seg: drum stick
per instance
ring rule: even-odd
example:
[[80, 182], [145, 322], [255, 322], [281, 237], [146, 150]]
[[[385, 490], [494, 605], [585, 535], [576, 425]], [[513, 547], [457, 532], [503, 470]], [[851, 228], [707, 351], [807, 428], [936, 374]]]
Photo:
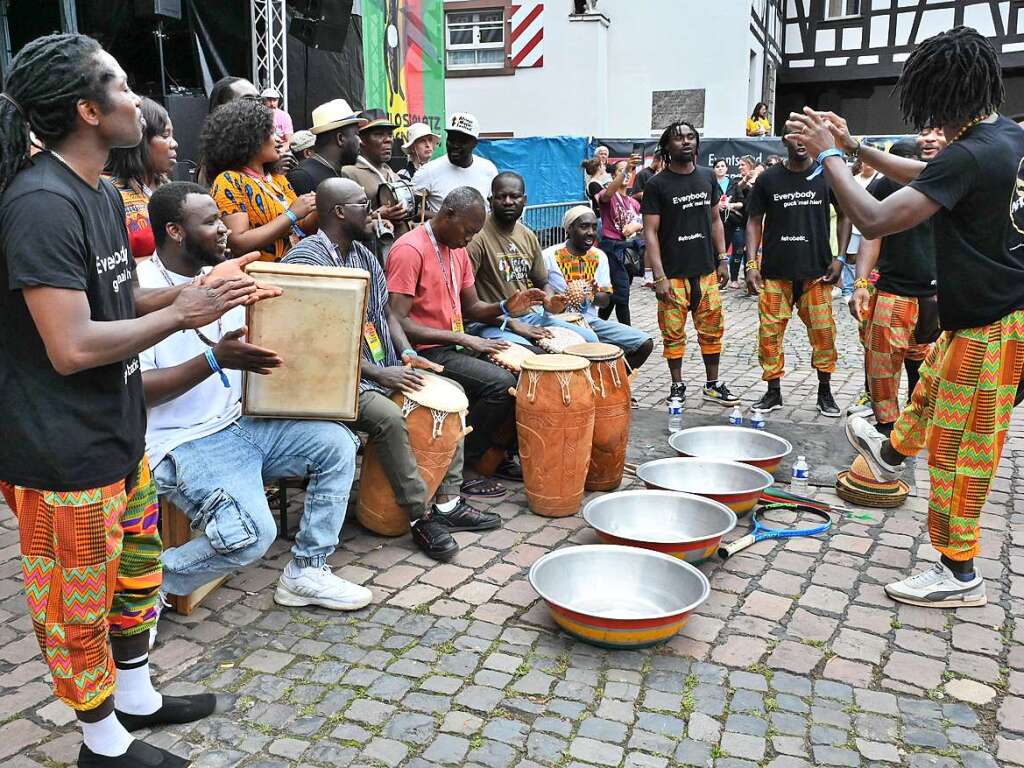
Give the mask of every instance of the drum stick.
[[420, 224], [423, 225], [425, 221], [427, 192], [428, 191], [424, 190], [420, 193], [421, 201], [420, 205], [421, 209], [421, 213]]

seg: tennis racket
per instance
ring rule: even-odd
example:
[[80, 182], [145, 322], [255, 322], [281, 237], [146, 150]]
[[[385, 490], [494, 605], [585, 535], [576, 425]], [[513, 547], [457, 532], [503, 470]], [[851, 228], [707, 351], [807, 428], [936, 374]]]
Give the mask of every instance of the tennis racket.
[[[718, 554], [723, 559], [727, 559], [758, 542], [771, 539], [780, 539], [818, 535], [828, 531], [833, 523], [828, 506], [808, 499], [811, 503], [797, 503], [791, 502], [763, 504], [752, 513], [753, 531], [748, 534], [725, 546], [719, 547]], [[793, 511], [792, 520], [784, 521], [775, 521], [762, 518], [769, 512]]]

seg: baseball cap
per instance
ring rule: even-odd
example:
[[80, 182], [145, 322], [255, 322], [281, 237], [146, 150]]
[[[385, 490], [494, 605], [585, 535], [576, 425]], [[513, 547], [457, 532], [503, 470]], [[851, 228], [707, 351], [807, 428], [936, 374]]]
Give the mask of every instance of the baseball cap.
[[265, 87], [260, 94], [260, 98], [276, 98], [281, 99], [281, 94], [277, 89], [273, 87]]
[[464, 112], [454, 112], [448, 119], [446, 129], [449, 132], [456, 132], [468, 135], [475, 139], [479, 137], [479, 125], [476, 116], [470, 113]]

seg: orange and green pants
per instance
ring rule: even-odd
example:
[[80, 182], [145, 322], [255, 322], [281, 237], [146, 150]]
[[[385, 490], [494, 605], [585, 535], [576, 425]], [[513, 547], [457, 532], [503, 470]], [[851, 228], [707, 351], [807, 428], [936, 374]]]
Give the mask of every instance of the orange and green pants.
[[692, 316], [702, 355], [721, 354], [724, 329], [724, 315], [716, 272], [707, 275], [690, 278], [669, 278], [669, 290], [665, 299], [659, 299], [657, 314], [663, 340], [663, 356], [667, 359], [681, 359], [685, 353], [687, 337], [685, 324], [688, 313]]
[[895, 451], [910, 457], [927, 447], [930, 487], [928, 526], [932, 545], [943, 555], [954, 561], [968, 560], [979, 553], [979, 516], [1000, 460], [1018, 389], [1024, 374], [1024, 310], [1017, 310], [986, 326], [944, 333], [933, 345], [920, 371], [920, 380], [911, 401], [895, 423], [890, 440]]
[[835, 372], [837, 357], [835, 341], [836, 328], [832, 312], [831, 285], [812, 279], [799, 281], [776, 279], [764, 279], [759, 299], [758, 357], [763, 372], [762, 380], [769, 381], [781, 378], [785, 367], [785, 357], [783, 347], [784, 334], [795, 305], [798, 315], [806, 328], [812, 349], [811, 364], [816, 370], [827, 373]]
[[890, 424], [896, 421], [900, 412], [898, 394], [904, 360], [923, 361], [926, 357], [931, 344], [915, 342], [915, 333], [919, 318], [919, 302], [917, 298], [902, 296], [877, 290], [872, 296], [868, 316], [861, 325], [861, 338], [865, 352], [864, 364], [868, 386], [876, 421], [883, 424]]
[[108, 636], [130, 636], [149, 631], [156, 621], [161, 575], [158, 501], [147, 461], [144, 457], [131, 477], [108, 486], [76, 491], [47, 491], [0, 483], [0, 490], [18, 520], [22, 570], [28, 609], [36, 637], [52, 676], [56, 695], [75, 710], [90, 710], [100, 705], [114, 690], [115, 669]]

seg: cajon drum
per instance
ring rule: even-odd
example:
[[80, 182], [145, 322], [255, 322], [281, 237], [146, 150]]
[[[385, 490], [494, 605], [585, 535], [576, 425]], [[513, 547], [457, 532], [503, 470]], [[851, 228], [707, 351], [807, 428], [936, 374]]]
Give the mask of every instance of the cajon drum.
[[[189, 518], [168, 499], [163, 497], [159, 498], [161, 539], [165, 548], [175, 547], [186, 543], [194, 537], [202, 534], [191, 529]], [[167, 600], [177, 614], [189, 616], [202, 600], [230, 578], [231, 573], [211, 581], [200, 587], [188, 595], [167, 595]]]

